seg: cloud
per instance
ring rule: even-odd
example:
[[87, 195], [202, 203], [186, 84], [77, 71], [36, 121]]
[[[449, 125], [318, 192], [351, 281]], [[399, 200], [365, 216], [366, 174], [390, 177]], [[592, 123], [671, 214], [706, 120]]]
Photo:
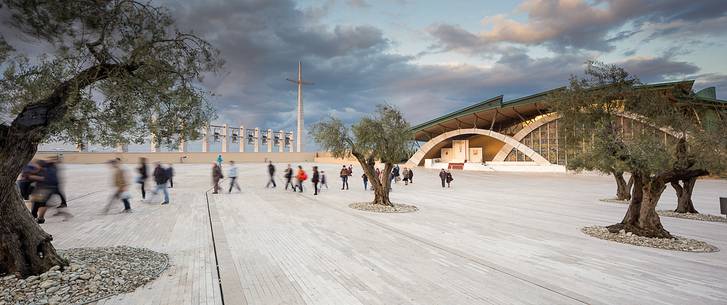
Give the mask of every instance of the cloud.
[[[652, 39], [670, 34], [697, 35], [722, 34], [727, 21], [727, 1], [715, 0], [695, 2], [677, 0], [659, 1], [637, 0], [606, 0], [590, 2], [583, 0], [527, 0], [520, 4], [513, 15], [497, 15], [484, 17], [482, 22], [486, 29], [478, 33], [473, 33], [450, 24], [441, 24], [431, 27], [428, 32], [435, 40], [435, 48], [449, 50], [473, 52], [491, 49], [500, 44], [513, 44], [526, 46], [537, 45], [544, 45], [555, 51], [578, 50], [611, 51], [615, 48], [614, 43], [631, 37], [648, 29]], [[527, 21], [520, 21], [514, 18], [519, 13], [527, 15]]]

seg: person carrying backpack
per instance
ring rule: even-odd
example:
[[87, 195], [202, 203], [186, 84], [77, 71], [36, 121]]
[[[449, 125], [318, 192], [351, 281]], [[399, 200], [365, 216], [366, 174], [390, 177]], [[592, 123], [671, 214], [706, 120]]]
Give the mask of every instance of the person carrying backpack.
[[340, 172], [340, 177], [342, 181], [342, 186], [341, 190], [348, 190], [349, 187], [348, 182], [349, 173], [348, 170], [344, 164]]
[[153, 177], [156, 184], [156, 189], [152, 193], [150, 197], [149, 201], [160, 191], [162, 191], [164, 195], [164, 201], [160, 204], [164, 205], [169, 204], [169, 195], [167, 189], [167, 183], [169, 179], [168, 175], [166, 170], [162, 167], [160, 162], [155, 162], [155, 168], [153, 172]]

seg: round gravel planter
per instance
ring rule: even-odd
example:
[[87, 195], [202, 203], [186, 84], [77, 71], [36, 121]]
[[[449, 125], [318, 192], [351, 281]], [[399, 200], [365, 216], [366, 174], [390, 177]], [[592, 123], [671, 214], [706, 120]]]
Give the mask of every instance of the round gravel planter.
[[348, 206], [351, 208], [369, 212], [390, 213], [405, 213], [418, 211], [418, 208], [416, 206], [403, 204], [396, 204], [396, 202], [392, 208], [392, 206], [388, 206], [376, 204], [366, 203], [353, 203]]
[[598, 226], [582, 227], [581, 231], [586, 234], [596, 238], [628, 244], [647, 247], [686, 252], [718, 252], [719, 248], [701, 241], [682, 237], [677, 237], [673, 239], [661, 238], [651, 238], [634, 235], [630, 232], [626, 233], [623, 229], [618, 233], [610, 233], [607, 228]]
[[620, 200], [616, 198], [607, 198], [603, 199], [599, 199], [599, 201], [611, 203], [623, 204], [628, 205], [630, 202], [630, 200]]
[[49, 271], [38, 276], [31, 276], [25, 279], [19, 279], [12, 275], [0, 278], [0, 304], [86, 304], [123, 293], [130, 292], [158, 277], [169, 266], [168, 255], [147, 249], [121, 246], [101, 248], [76, 248], [58, 251], [70, 264], [62, 271], [59, 266], [52, 267]]
[[659, 210], [657, 212], [659, 216], [679, 218], [686, 219], [703, 221], [714, 222], [718, 222], [727, 223], [727, 218], [722, 216], [708, 214], [694, 213], [678, 213], [668, 210]]

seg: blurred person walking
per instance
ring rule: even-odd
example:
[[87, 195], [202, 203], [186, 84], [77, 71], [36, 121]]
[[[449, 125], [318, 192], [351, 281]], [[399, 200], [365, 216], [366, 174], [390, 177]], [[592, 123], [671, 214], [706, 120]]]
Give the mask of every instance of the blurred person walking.
[[364, 188], [364, 190], [368, 190], [368, 176], [364, 173], [363, 175], [362, 173], [362, 177]]
[[409, 168], [408, 171], [408, 177], [409, 183], [412, 183], [413, 185], [413, 179], [414, 173], [412, 168]]
[[108, 212], [114, 200], [119, 199], [121, 200], [124, 206], [123, 213], [131, 213], [132, 211], [130, 201], [130, 195], [128, 191], [128, 183], [127, 183], [125, 171], [119, 163], [119, 159], [115, 159], [108, 162], [113, 170], [113, 184], [116, 189], [111, 199], [104, 210]]
[[405, 185], [408, 185], [409, 181], [409, 172], [408, 168], [404, 167], [403, 171], [402, 172], [403, 179], [402, 180], [404, 181]]
[[146, 197], [145, 186], [146, 181], [148, 178], [147, 160], [143, 157], [140, 157], [142, 158], [139, 158], [139, 166], [137, 167], [137, 171], [139, 174], [136, 181], [140, 186], [141, 193], [142, 199], [143, 201]]
[[23, 167], [21, 173], [16, 181], [18, 187], [20, 191], [21, 196], [25, 201], [26, 207], [27, 205], [29, 209], [33, 208], [30, 205], [30, 196], [33, 191], [35, 181], [30, 176], [37, 175], [40, 170], [40, 166], [38, 165], [36, 160], [32, 160], [28, 164]]
[[307, 180], [308, 177], [306, 173], [303, 169], [302, 166], [299, 165], [298, 167], [298, 171], [296, 175], [297, 183], [297, 187], [296, 187], [301, 194], [303, 191], [303, 182]]
[[223, 159], [221, 154], [218, 154], [216, 161], [218, 166], [221, 170], [221, 164], [222, 166]]
[[318, 184], [320, 181], [320, 175], [318, 171], [318, 167], [317, 166], [313, 166], [312, 171], [312, 177], [311, 181], [313, 185], [314, 189], [314, 195], [318, 195]]
[[294, 192], [296, 187], [291, 181], [293, 177], [293, 169], [292, 169], [290, 164], [288, 164], [286, 170], [285, 168], [284, 176], [286, 180], [285, 190], [289, 189], [288, 188], [288, 186], [289, 184]]
[[164, 200], [161, 204], [164, 205], [169, 204], [169, 194], [167, 188], [168, 177], [166, 170], [162, 167], [160, 162], [155, 162], [155, 168], [153, 172], [153, 177], [156, 184], [156, 187], [149, 199], [150, 202], [159, 191], [163, 192]]
[[276, 186], [274, 179], [275, 169], [276, 171], [274, 164], [273, 166], [272, 161], [269, 161], [268, 168], [269, 180], [267, 184], [266, 183], [266, 188], [268, 188], [272, 183], [272, 187], [275, 188]]
[[168, 163], [166, 168], [165, 168], [169, 183], [169, 188], [173, 188], [173, 178], [175, 173], [174, 170], [172, 163], [170, 163], [172, 162]]
[[219, 188], [220, 188], [219, 184], [220, 180], [224, 178], [224, 177], [222, 173], [221, 168], [217, 163], [213, 163], [212, 172], [213, 193], [214, 194], [218, 194]]
[[440, 169], [442, 170], [439, 173], [439, 177], [441, 181], [441, 184], [442, 188], [445, 188], [446, 181], [447, 177], [447, 173], [444, 169]]
[[452, 181], [454, 180], [452, 174], [451, 175], [451, 171], [448, 170], [446, 174], [446, 179], [447, 187], [449, 188]]
[[235, 164], [235, 162], [231, 160], [230, 162], [229, 160], [230, 167], [228, 170], [228, 176], [230, 179], [230, 183], [228, 193], [232, 193], [231, 192], [233, 188], [237, 188], [238, 191], [241, 192], [241, 189], [238, 183], [237, 184], [238, 169]]
[[328, 188], [326, 175], [324, 170], [321, 170], [320, 173], [320, 186], [322, 191], [323, 186], [325, 186], [327, 190]]
[[349, 189], [348, 180], [349, 175], [350, 177], [348, 170], [344, 164], [340, 172], [340, 177], [342, 181], [342, 186], [341, 190], [347, 190]]

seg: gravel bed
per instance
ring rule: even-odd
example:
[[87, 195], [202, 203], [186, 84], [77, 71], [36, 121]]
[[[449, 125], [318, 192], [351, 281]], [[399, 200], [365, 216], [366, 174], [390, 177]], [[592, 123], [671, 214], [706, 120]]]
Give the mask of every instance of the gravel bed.
[[599, 199], [599, 201], [611, 203], [626, 204], [627, 206], [630, 202], [630, 200], [620, 200], [616, 198], [606, 198], [602, 199]]
[[705, 242], [677, 236], [673, 239], [663, 238], [651, 238], [638, 236], [622, 230], [618, 233], [610, 233], [607, 228], [598, 226], [582, 227], [581, 231], [586, 234], [596, 238], [628, 244], [647, 247], [688, 252], [716, 252], [720, 249]]
[[708, 214], [694, 213], [677, 213], [673, 211], [669, 210], [658, 210], [657, 212], [659, 216], [680, 218], [685, 219], [704, 221], [713, 222], [718, 222], [727, 223], [727, 217], [715, 215]]
[[37, 276], [31, 276], [25, 279], [18, 279], [14, 274], [0, 278], [0, 305], [21, 304], [85, 304], [115, 295], [132, 291], [158, 277], [160, 273], [168, 267], [168, 255], [147, 249], [120, 246], [101, 248], [76, 248], [57, 251], [70, 263], [62, 271], [60, 266], [55, 266], [47, 272]]
[[388, 206], [366, 202], [367, 203], [353, 203], [348, 206], [351, 208], [366, 211], [372, 212], [387, 213], [405, 213], [418, 211], [418, 208], [416, 206], [403, 204], [398, 204], [394, 203], [394, 206]]

